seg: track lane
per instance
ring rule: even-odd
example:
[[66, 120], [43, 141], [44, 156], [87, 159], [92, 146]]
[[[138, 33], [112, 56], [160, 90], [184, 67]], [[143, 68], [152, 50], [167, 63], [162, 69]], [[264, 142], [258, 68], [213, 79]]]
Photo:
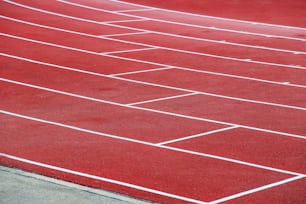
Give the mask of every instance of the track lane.
[[[277, 35], [277, 34], [289, 37], [289, 36], [294, 37], [300, 37], [306, 41], [306, 30], [299, 28], [290, 28], [283, 26], [274, 26], [256, 23], [229, 20], [227, 19], [218, 18], [188, 14], [189, 13], [182, 13], [175, 11], [171, 11], [160, 9], [155, 9], [152, 10], [124, 12], [124, 16], [126, 14], [134, 15], [136, 17], [141, 17], [150, 18], [153, 20], [161, 22], [170, 22], [174, 24], [182, 25], [186, 25], [196, 27], [206, 26], [207, 27], [211, 27], [211, 26], [223, 29], [236, 29], [232, 31], [241, 31], [246, 33], [244, 34], [251, 34], [251, 32], [255, 32], [252, 34], [260, 34], [264, 33], [272, 35], [274, 34]], [[118, 1], [114, 3], [124, 4], [125, 2]], [[86, 5], [86, 1], [82, 1], [81, 5]], [[64, 0], [67, 2], [74, 2], [74, 0]]]
[[116, 42], [96, 37], [84, 36], [51, 29], [39, 27], [18, 22], [5, 19], [1, 19], [2, 28], [4, 29], [4, 33], [37, 40], [47, 42], [73, 47], [96, 52], [108, 52], [126, 50], [131, 50], [136, 49], [147, 48], [146, 47], [138, 45], [125, 43], [121, 42]]
[[[195, 134], [225, 127], [221, 125], [209, 122], [193, 120], [194, 119], [183, 118], [140, 110], [130, 108], [122, 106], [118, 106], [96, 100], [87, 100], [83, 98], [70, 96], [30, 87], [1, 81], [1, 86], [6, 87], [1, 93], [3, 99], [0, 108], [8, 111], [15, 112], [31, 116], [77, 126], [83, 128], [99, 131], [115, 135], [124, 135], [125, 137], [148, 141], [157, 142]], [[13, 102], [18, 100], [18, 104]]]
[[[73, 50], [69, 50], [62, 48], [39, 44], [18, 39], [2, 36], [1, 38], [3, 41], [1, 49], [2, 52], [9, 54], [49, 63], [77, 68], [98, 73], [108, 74], [112, 74], [129, 71], [136, 71], [157, 68], [161, 68], [158, 66], [150, 64], [132, 61], [128, 61], [100, 55], [98, 53], [94, 54], [86, 53]], [[42, 54], [41, 50], [46, 50]]]
[[166, 50], [162, 50], [155, 51], [154, 50], [148, 51], [144, 51], [140, 53], [122, 53], [116, 55], [135, 59], [149, 61], [162, 64], [165, 66], [174, 66], [178, 68], [188, 69], [188, 70], [197, 72], [198, 71], [202, 72], [207, 73], [211, 72], [217, 75], [228, 74], [234, 77], [247, 77], [255, 79], [264, 80], [281, 83], [286, 82], [293, 84], [305, 86], [306, 84], [306, 79], [300, 76], [305, 74], [305, 70], [301, 68], [292, 68], [273, 65], [266, 64], [262, 64], [250, 63], [250, 61], [232, 61], [224, 59], [220, 59], [204, 56], [198, 56], [191, 54], [183, 53], [179, 53], [174, 51]]
[[121, 75], [120, 77], [141, 81], [174, 87], [211, 94], [236, 98], [251, 100], [260, 102], [264, 102], [299, 107], [305, 110], [306, 106], [305, 102], [306, 88], [292, 87], [276, 84], [265, 83], [237, 78], [232, 78], [224, 76], [220, 76], [204, 73], [195, 72], [187, 70], [173, 69], [163, 70], [152, 72], [129, 74], [125, 76]]
[[285, 185], [281, 185], [276, 187], [255, 193], [231, 200], [224, 202], [224, 204], [231, 204], [252, 203], [262, 203], [266, 202], [271, 203], [303, 203], [306, 201], [305, 194], [306, 178], [305, 178], [292, 182]]
[[245, 47], [227, 44], [221, 43], [198, 41], [190, 39], [178, 39], [174, 36], [165, 36], [161, 34], [153, 34], [149, 33], [147, 34], [142, 34], [135, 36], [134, 35], [128, 36], [120, 36], [116, 37], [116, 38], [130, 41], [140, 43], [169, 48], [177, 49], [178, 52], [184, 51], [188, 51], [192, 52], [196, 55], [200, 55], [205, 54], [241, 59], [250, 59], [256, 61], [272, 63], [279, 64], [290, 65], [297, 64], [301, 66], [306, 67], [306, 53], [298, 54], [294, 51], [283, 51], [271, 50], [259, 49], [252, 47]]
[[[252, 188], [282, 180], [291, 177], [289, 175], [226, 162], [194, 155], [190, 155], [178, 152], [121, 141], [116, 140], [109, 138], [86, 134], [62, 128], [39, 123], [12, 117], [1, 114], [1, 118], [6, 124], [4, 129], [7, 133], [5, 138], [0, 138], [7, 140], [7, 145], [1, 148], [3, 152], [17, 156], [22, 156], [28, 159], [40, 162], [48, 161], [48, 164], [91, 174], [117, 180], [182, 196], [199, 200], [208, 201], [220, 198]], [[30, 126], [37, 127], [30, 132], [19, 131]], [[14, 129], [16, 120], [20, 125], [18, 129]], [[120, 188], [112, 186], [111, 190], [120, 190]], [[101, 186], [100, 182], [96, 181], [94, 186]], [[235, 172], [244, 172], [243, 177]], [[48, 171], [39, 169], [42, 172], [50, 174]], [[173, 167], [175, 167], [177, 173], [173, 174]], [[51, 130], [54, 134], [46, 134]], [[194, 175], [202, 179], [194, 179]], [[238, 185], [232, 186], [233, 181]], [[126, 169], [133, 169], [133, 171], [126, 171]], [[39, 145], [45, 148], [36, 148]], [[15, 134], [17, 130], [21, 134]], [[18, 152], [14, 151], [17, 146]], [[153, 199], [154, 195], [149, 198]], [[67, 136], [62, 137], [63, 134]]]
[[137, 105], [140, 107], [148, 108], [180, 114], [202, 118], [206, 118], [214, 120], [221, 120], [225, 122], [258, 128], [300, 135], [305, 139], [305, 127], [304, 123], [305, 119], [305, 111], [283, 108], [252, 103], [246, 103], [242, 101], [238, 101], [205, 95], [195, 95], [182, 98], [172, 99]]
[[139, 101], [150, 100], [158, 98], [180, 95], [188, 93], [186, 92], [169, 89], [130, 82], [107, 77], [106, 76], [90, 75], [85, 73], [75, 72], [49, 66], [36, 64], [34, 63], [7, 57], [0, 57], [0, 62], [6, 65], [0, 70], [0, 77], [23, 82], [35, 85], [57, 89], [72, 93], [96, 98], [125, 104], [130, 103], [134, 103]]
[[[235, 59], [237, 58], [230, 59], [229, 57], [219, 56], [215, 56], [213, 57], [220, 58], [228, 58], [226, 59], [237, 61], [237, 60], [240, 61], [240, 59]], [[258, 61], [252, 61], [252, 63], [264, 64], [268, 64], [270, 63], [266, 63]], [[86, 19], [82, 19], [78, 18], [80, 20], [82, 20], [88, 22], [93, 22], [91, 21]], [[75, 18], [71, 16], [66, 16], [64, 17], [71, 18]], [[288, 65], [286, 66], [290, 67], [295, 67], [295, 65], [292, 66]], [[59, 15], [60, 14], [52, 13], [53, 14]], [[125, 27], [120, 26], [119, 27], [123, 28]], [[95, 22], [99, 24], [99, 22], [96, 22], [95, 20]], [[45, 12], [47, 11], [42, 11]], [[108, 23], [107, 25], [109, 25]], [[283, 65], [285, 66], [287, 65]]]
[[110, 21], [131, 20], [135, 20], [140, 18], [138, 18], [120, 16], [116, 14], [113, 14], [105, 12], [103, 13], [83, 8], [80, 8], [76, 10], [74, 6], [67, 5], [63, 6], [63, 4], [55, 0], [34, 1], [20, 0], [15, 0], [10, 2], [15, 2], [24, 5], [39, 9], [47, 10], [51, 12], [54, 12], [79, 18], [84, 18], [90, 20], [102, 22], [105, 21]]
[[86, 3], [87, 6], [90, 6], [97, 7], [112, 11], [118, 11], [133, 10], [137, 10], [146, 9], [144, 6], [140, 5], [130, 5], [114, 2], [116, 1], [106, 0], [101, 0], [97, 1], [95, 0], [86, 0], [85, 2], [81, 0], [76, 0], [72, 2], [79, 3]]
[[57, 28], [68, 29], [73, 31], [86, 33], [94, 35], [101, 35], [125, 33], [129, 32], [133, 32], [133, 30], [114, 27], [112, 26], [104, 25], [91, 22], [86, 22], [74, 19], [53, 15], [29, 9], [18, 6], [2, 1], [1, 2], [1, 8], [2, 6], [1, 14], [12, 18], [15, 18], [26, 21], [43, 25], [56, 27]]
[[306, 140], [293, 137], [285, 137], [277, 134], [258, 132], [260, 131], [249, 130], [242, 128], [236, 128], [226, 131], [218, 132], [203, 136], [181, 141], [169, 143], [166, 145], [184, 149], [221, 156], [224, 156], [235, 159], [272, 167], [282, 169], [298, 172], [304, 174], [306, 173], [306, 165], [303, 161], [306, 156], [306, 154], [304, 150], [306, 145]]
[[225, 30], [232, 33], [239, 33], [243, 34], [260, 36], [271, 35], [272, 37], [288, 39], [297, 40], [301, 40], [306, 41], [305, 30], [299, 30], [284, 28], [273, 27], [264, 25], [260, 25], [256, 23], [252, 24], [247, 24], [239, 22], [231, 22], [215, 19], [202, 19], [197, 16], [186, 16], [186, 14], [169, 13], [168, 11], [163, 11], [153, 10], [151, 11], [125, 12], [128, 14], [134, 15], [136, 17], [150, 18], [156, 21], [170, 23], [178, 25], [187, 25], [193, 27], [201, 28], [205, 28], [212, 27], [213, 30]]
[[[247, 67], [243, 70], [239, 69], [235, 66], [230, 69], [225, 70], [224, 71], [223, 66], [221, 70], [215, 68], [211, 66], [218, 64], [215, 62], [211, 64], [210, 63], [209, 67], [205, 67], [205, 70], [215, 72], [228, 72], [228, 74], [244, 75], [250, 75], [251, 78], [252, 77], [262, 78], [263, 76], [268, 77], [273, 77], [277, 78], [273, 80], [286, 82], [301, 83], [303, 84], [303, 78], [297, 77], [304, 73], [303, 71], [295, 69], [290, 69], [285, 72], [284, 68], [279, 68], [279, 70], [278, 71], [273, 73], [273, 75], [270, 74], [270, 70], [265, 70], [269, 68], [268, 66], [261, 66], [263, 69], [260, 70], [258, 66], [254, 67], [255, 70], [246, 70], [246, 68], [250, 68], [250, 66], [245, 66]], [[71, 31], [70, 30], [58, 29], [54, 27], [50, 27], [37, 24], [33, 24], [29, 22], [25, 21], [21, 21], [16, 19], [10, 18], [5, 17], [5, 19], [15, 22], [16, 22], [32, 26], [36, 26], [32, 28], [34, 28], [38, 27], [39, 28], [49, 29], [53, 30], [67, 33], [71, 34], [76, 37], [81, 36], [81, 39], [87, 37], [88, 37], [93, 40], [93, 38], [100, 38], [98, 37], [93, 35], [82, 33]], [[121, 43], [134, 45], [141, 46], [148, 46], [150, 45], [143, 44], [133, 43], [135, 42], [117, 40], [112, 38], [108, 38], [102, 37], [103, 39], [108, 40], [111, 42], [114, 42], [115, 46], [113, 47], [116, 47], [117, 42]], [[253, 75], [259, 71], [260, 75], [259, 75]], [[52, 37], [50, 40], [49, 38], [45, 40], [47, 40], [52, 42]], [[294, 82], [297, 80], [302, 80], [302, 82]], [[81, 45], [81, 48], [87, 46], [85, 45]], [[279, 67], [273, 67], [273, 69], [277, 69]], [[234, 72], [236, 71], [240, 71], [238, 73]], [[245, 62], [241, 62], [245, 64], [247, 63]], [[221, 66], [222, 64], [220, 61], [221, 65], [218, 66]], [[64, 44], [65, 46], [65, 43], [61, 43]], [[240, 72], [245, 71], [242, 73]], [[183, 58], [183, 56], [180, 57]], [[207, 60], [204, 61], [207, 62]]]
[[[185, 14], [202, 16], [203, 15], [209, 18], [221, 18], [228, 21], [238, 21], [246, 23], [261, 22], [260, 24], [270, 23], [270, 26], [283, 27], [306, 27], [304, 13], [305, 1], [301, 0], [298, 0], [291, 2], [286, 1], [270, 0], [266, 2], [257, 2], [250, 0], [240, 0], [233, 2], [218, 0], [212, 2], [209, 0], [203, 0], [200, 2], [196, 0], [190, 0], [187, 2], [183, 0], [162, 2], [164, 1], [146, 0], [123, 0], [117, 2], [123, 5], [129, 5], [133, 6], [142, 5], [150, 8], [149, 6], [158, 7], [162, 9], [169, 9], [173, 12], [188, 12]], [[85, 0], [77, 0], [81, 2]], [[260, 10], [260, 15], [257, 14]]]
[[170, 35], [174, 35], [180, 38], [194, 39], [198, 41], [207, 40], [224, 41], [230, 43], [235, 43], [248, 45], [253, 46], [261, 46], [269, 48], [283, 49], [300, 51], [305, 52], [306, 48], [301, 44], [306, 44], [306, 41], [299, 41], [295, 40], [274, 38], [269, 36], [270, 35], [265, 36], [247, 35], [239, 33], [233, 33], [225, 31], [205, 28], [201, 28], [191, 27], [184, 25], [178, 25], [169, 23], [161, 22], [152, 21], [138, 22], [128, 22], [116, 23], [116, 25], [121, 25], [155, 32], [162, 33]]
[[[91, 30], [91, 29], [89, 29], [90, 30], [90, 32], [95, 32], [94, 29]], [[120, 70], [115, 71], [117, 74]], [[103, 70], [103, 73], [107, 73], [107, 72], [104, 72], [105, 70]], [[169, 201], [170, 204], [171, 202], [173, 203], [173, 201]], [[162, 200], [166, 198], [162, 198]], [[110, 30], [110, 32], [113, 32]], [[92, 181], [92, 183], [95, 183]], [[141, 68], [140, 70], [142, 70]], [[285, 80], [284, 82], [286, 82]], [[129, 191], [130, 193], [131, 191]], [[81, 179], [81, 180], [83, 180]], [[94, 28], [94, 27], [93, 27]], [[24, 53], [23, 53], [24, 54]], [[84, 64], [85, 65], [85, 64]], [[137, 70], [136, 70], [137, 71]], [[32, 167], [33, 168], [33, 167]], [[70, 175], [71, 176], [71, 175]], [[79, 179], [80, 180], [80, 179]]]

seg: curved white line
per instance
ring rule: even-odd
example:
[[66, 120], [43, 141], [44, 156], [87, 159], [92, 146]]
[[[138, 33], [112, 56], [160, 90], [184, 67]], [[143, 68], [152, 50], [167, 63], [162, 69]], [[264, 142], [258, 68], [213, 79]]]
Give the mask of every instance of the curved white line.
[[301, 27], [291, 26], [282, 25], [266, 23], [250, 21], [234, 19], [228, 18], [220, 17], [205, 15], [197, 14], [186, 12], [179, 11], [167, 9], [165, 9], [149, 6], [133, 3], [128, 2], [120, 0], [109, 0], [111, 1], [120, 3], [124, 4], [133, 5], [150, 9], [158, 10], [175, 13], [181, 14], [185, 14], [187, 15], [200, 17], [207, 18], [215, 19], [220, 20], [230, 21], [242, 23], [253, 24], [253, 25], [256, 24], [260, 25], [276, 27], [293, 29], [304, 30], [306, 31], [306, 28]]
[[[283, 49], [273, 48], [262, 46], [250, 45], [246, 44], [229, 42], [221, 40], [215, 40], [203, 38], [192, 37], [188, 36], [184, 36], [176, 34], [167, 33], [150, 30], [143, 29], [143, 31], [157, 34], [169, 36], [173, 37], [182, 38], [193, 40], [216, 43], [221, 44], [237, 46], [250, 48], [267, 50], [274, 51], [290, 53], [293, 53], [306, 54], [306, 52], [300, 51], [296, 51]], [[139, 18], [140, 16], [125, 14], [118, 13], [111, 11], [103, 9], [100, 9], [88, 6], [81, 4], [69, 2], [68, 0], [57, 0], [57, 1], [71, 5], [75, 6], [103, 12], [109, 12], [109, 13], [121, 15], [131, 17], [135, 17]], [[156, 21], [160, 21], [153, 18], [147, 18], [145, 19]], [[128, 29], [133, 29], [133, 27], [127, 26], [123, 26]], [[104, 22], [108, 24], [111, 22]], [[210, 27], [207, 28], [211, 29]], [[110, 26], [112, 25], [111, 23]]]

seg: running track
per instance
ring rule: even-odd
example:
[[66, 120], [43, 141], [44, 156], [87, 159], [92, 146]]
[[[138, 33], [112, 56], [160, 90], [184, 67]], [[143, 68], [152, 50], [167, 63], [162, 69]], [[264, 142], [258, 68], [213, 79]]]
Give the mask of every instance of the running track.
[[[229, 19], [225, 16], [214, 17], [168, 10], [115, 0], [1, 0], [1, 33], [0, 106], [0, 164], [15, 167], [97, 188], [101, 188], [156, 202], [168, 204], [205, 203], [306, 203], [306, 185], [306, 125], [306, 30], [302, 23], [294, 24], [290, 21], [259, 23], [247, 17], [237, 20]], [[194, 6], [190, 11], [198, 13]], [[182, 10], [179, 6], [171, 8]]]

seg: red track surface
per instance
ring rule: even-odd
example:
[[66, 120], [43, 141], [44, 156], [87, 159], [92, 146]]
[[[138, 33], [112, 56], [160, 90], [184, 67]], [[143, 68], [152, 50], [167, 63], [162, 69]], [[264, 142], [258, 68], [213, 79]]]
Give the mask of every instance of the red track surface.
[[[31, 1], [27, 0], [1, 0], [1, 35], [0, 104], [0, 164], [15, 167], [97, 188], [101, 188], [164, 204], [195, 203], [306, 203], [306, 185], [306, 125], [306, 77], [306, 28], [305, 19], [301, 14], [306, 5], [303, 1], [281, 2], [267, 1], [256, 4], [252, 1], [215, 1], [206, 4], [198, 1], [163, 1], [127, 0], [148, 5], [144, 6], [120, 1], [100, 0]], [[191, 12], [197, 15], [155, 8], [148, 6]], [[258, 7], [262, 11], [258, 17]]]

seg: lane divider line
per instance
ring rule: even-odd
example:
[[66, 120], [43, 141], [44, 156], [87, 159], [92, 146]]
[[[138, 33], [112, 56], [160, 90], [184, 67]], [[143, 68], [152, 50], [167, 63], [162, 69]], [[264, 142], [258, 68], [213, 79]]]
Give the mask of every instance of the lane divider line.
[[[186, 92], [191, 92], [205, 95], [215, 97], [228, 99], [233, 100], [241, 101], [250, 103], [254, 103], [259, 104], [272, 106], [299, 110], [306, 111], [306, 108], [304, 107], [295, 106], [282, 104], [274, 103], [270, 102], [260, 101], [242, 98], [229, 96], [218, 94], [211, 93], [207, 92], [190, 90], [190, 89], [181, 88], [170, 86], [158, 84], [147, 82], [136, 80], [124, 78], [125, 77], [106, 75], [101, 75], [103, 76], [107, 76], [111, 77], [115, 79], [119, 79], [128, 81], [136, 83], [141, 84], [149, 85], [159, 87], [171, 89]], [[176, 67], [170, 67], [172, 66], [167, 67], [167, 66], [164, 68], [151, 69], [148, 71], [160, 71], [169, 69], [173, 69]], [[5, 54], [0, 53], [0, 55], [7, 56], [9, 55]], [[285, 84], [281, 83], [283, 85], [287, 85]], [[142, 71], [140, 72], [144, 72], [146, 71]], [[63, 67], [64, 66], [60, 67], [63, 68]]]
[[118, 51], [106, 52], [102, 52], [101, 54], [109, 55], [114, 54], [124, 53], [137, 52], [142, 51], [155, 50], [160, 48], [151, 47], [153, 48], [148, 47], [150, 48], [141, 48], [137, 49], [123, 50]]
[[[31, 25], [48, 29], [61, 31], [78, 35], [91, 37], [95, 38], [99, 38], [111, 41], [126, 43], [142, 46], [145, 46], [152, 47], [151, 45], [139, 43], [136, 43], [128, 41], [120, 40], [104, 37], [100, 37], [93, 35], [72, 31], [56, 28], [28, 22], [0, 15], [0, 17], [10, 20], [22, 23]], [[237, 75], [225, 74], [217, 72], [213, 72], [188, 68], [178, 67], [176, 65], [176, 68], [189, 71], [196, 72], [211, 74], [215, 74], [218, 75], [245, 79], [249, 80], [260, 81], [266, 83], [271, 83], [275, 84], [292, 86], [297, 87], [306, 88], [306, 86], [302, 85], [295, 84], [289, 83], [286, 84], [282, 82], [278, 82], [274, 81], [261, 79], [249, 77], [246, 77]], [[162, 47], [156, 47], [154, 48], [158, 48], [162, 49]], [[142, 32], [138, 33], [142, 35]], [[168, 65], [162, 65], [165, 66], [170, 66]], [[122, 34], [117, 34], [120, 35]], [[127, 58], [130, 59], [132, 58]], [[147, 62], [149, 61], [144, 61]]]
[[301, 179], [305, 178], [305, 175], [300, 175], [290, 178], [277, 182], [266, 185], [256, 188], [243, 192], [226, 197], [214, 201], [208, 202], [211, 204], [218, 204], [227, 201], [231, 200], [247, 195], [259, 192], [260, 191], [266, 190], [277, 186], [283, 185], [287, 183], [295, 181]]
[[140, 12], [147, 11], [158, 10], [154, 8], [144, 8], [142, 9], [137, 9], [123, 10], [119, 10], [113, 11], [117, 13], [126, 12]]
[[[249, 77], [241, 76], [237, 75], [227, 74], [216, 72], [202, 70], [198, 70], [194, 69], [175, 66], [167, 64], [163, 64], [144, 60], [139, 60], [137, 59], [124, 57], [115, 55], [105, 54], [95, 52], [81, 49], [77, 48], [67, 47], [69, 46], [64, 46], [52, 43], [45, 42], [31, 39], [21, 37], [4, 33], [0, 33], [0, 35], [17, 39], [31, 42], [39, 44], [42, 44], [55, 47], [60, 47], [60, 48], [72, 50], [91, 54], [105, 56], [113, 58], [142, 63], [148, 64], [165, 67], [166, 66], [170, 66], [178, 69], [187, 70], [195, 72], [201, 72], [203, 73], [215, 75], [228, 77], [241, 79], [257, 81], [267, 83], [269, 83], [281, 85], [292, 86], [296, 87], [305, 88], [306, 86], [302, 85], [295, 84], [289, 83], [291, 84], [283, 84], [282, 82], [278, 82], [267, 80]], [[297, 66], [293, 66], [295, 67], [289, 67], [292, 68], [297, 68]], [[305, 69], [306, 71], [306, 68], [304, 68], [298, 67], [304, 70]], [[158, 48], [160, 47], [156, 47], [154, 48]], [[163, 49], [162, 47], [159, 49]]]
[[185, 97], [199, 94], [197, 93], [193, 93], [193, 92], [191, 93], [183, 94], [172, 96], [159, 98], [150, 100], [143, 101], [131, 103], [130, 104], [126, 104], [126, 105], [133, 106], [142, 104], [154, 102], [167, 100], [171, 99], [175, 99], [183, 97]]
[[127, 20], [123, 20], [109, 21], [104, 21], [101, 23], [106, 24], [121, 23], [131, 22], [146, 21], [150, 20], [145, 18], [144, 18], [142, 19], [137, 19]]
[[229, 126], [239, 126], [242, 128], [264, 132], [265, 132], [286, 136], [293, 137], [301, 139], [306, 139], [306, 136], [288, 133], [260, 128], [253, 127], [239, 124], [232, 123], [204, 118], [197, 117], [186, 115], [180, 114], [164, 111], [136, 106], [133, 106], [105, 100], [81, 95], [58, 90], [44, 87], [17, 81], [4, 78], [0, 78], [0, 81], [2, 81], [19, 85], [29, 87], [46, 91], [55, 93], [74, 97], [96, 102], [109, 104], [124, 107], [151, 112], [167, 115], [179, 117], [189, 119], [202, 121], [214, 123]]
[[[133, 35], [137, 35], [151, 33], [148, 31], [143, 31], [139, 32], [135, 32], [127, 33], [113, 34], [101, 35], [97, 37], [102, 37], [111, 39], [112, 40], [117, 40], [115, 39], [110, 38], [112, 37], [121, 36], [125, 36], [130, 35], [128, 36]], [[132, 42], [131, 43], [132, 45]]]
[[132, 5], [134, 6], [141, 7], [149, 9], [151, 8], [157, 10], [168, 12], [181, 14], [199, 17], [213, 19], [228, 21], [243, 23], [257, 25], [269, 26], [274, 27], [286, 28], [290, 29], [305, 30], [306, 32], [306, 28], [291, 26], [281, 25], [273, 24], [258, 22], [242, 20], [228, 18], [220, 17], [205, 15], [191, 13], [173, 10], [168, 9], [164, 9], [155, 7], [142, 5], [140, 4], [132, 3], [124, 1], [118, 0], [110, 0], [110, 1], [122, 4]]
[[157, 143], [157, 145], [164, 145], [177, 142], [183, 141], [196, 138], [205, 136], [220, 132], [229, 131], [227, 130], [235, 129], [241, 127], [238, 125], [234, 125], [236, 126], [232, 126], [224, 128], [218, 129], [203, 133], [193, 135], [189, 136], [176, 139], [172, 140], [165, 141], [163, 142]]
[[[200, 28], [217, 30], [244, 34], [251, 35], [265, 36], [266, 34], [249, 32], [245, 31], [234, 30], [228, 29], [224, 29], [215, 27], [207, 26], [203, 26], [195, 24], [186, 23], [178, 22], [167, 20], [157, 19], [159, 18], [145, 17], [131, 14], [121, 13], [115, 13], [116, 14], [125, 16], [129, 17], [140, 18], [147, 18], [154, 21], [160, 22], [173, 24], [186, 26]], [[68, 4], [76, 6], [104, 12], [114, 13], [114, 12], [109, 10], [94, 7], [83, 5], [85, 4], [74, 3], [67, 0], [57, 0], [57, 1]], [[282, 38], [286, 39], [302, 41], [306, 41], [306, 39], [302, 38], [298, 38], [294, 37], [283, 36], [273, 35], [272, 34], [268, 36], [270, 37], [277, 38]], [[306, 30], [306, 28], [300, 28], [297, 30]], [[259, 25], [259, 23], [256, 24]]]
[[153, 189], [133, 184], [103, 177], [90, 174], [73, 170], [60, 167], [43, 163], [26, 159], [3, 153], [0, 152], [0, 156], [3, 157], [17, 161], [33, 165], [62, 172], [83, 177], [97, 180], [101, 181], [131, 188], [138, 190], [147, 192], [163, 196], [176, 199], [198, 204], [206, 204], [208, 203], [202, 201], [173, 194]]
[[77, 131], [91, 134], [114, 139], [145, 145], [163, 149], [172, 150], [170, 151], [178, 152], [204, 157], [220, 160], [228, 162], [257, 168], [280, 173], [292, 175], [297, 176], [306, 176], [306, 175], [301, 173], [285, 170], [257, 164], [243, 161], [215, 155], [198, 152], [179, 148], [163, 145], [159, 145], [152, 143], [134, 139], [118, 136], [100, 132], [86, 129], [74, 126], [56, 122], [37, 118], [20, 114], [7, 111], [3, 110], [0, 109], [0, 113], [7, 115], [33, 121], [56, 126], [66, 128]]
[[[229, 42], [222, 40], [215, 40], [203, 38], [199, 38], [174, 34], [161, 32], [150, 30], [143, 29], [144, 31], [148, 31], [152, 33], [169, 36], [180, 38], [190, 39], [195, 40], [209, 42], [215, 43], [222, 44], [237, 46], [252, 48], [268, 50], [273, 51], [285, 52], [290, 53], [306, 54], [306, 52], [296, 52], [289, 50], [273, 48], [271, 48], [263, 46], [249, 45], [238, 43]], [[57, 0], [57, 1], [71, 5], [78, 7], [85, 8], [97, 11], [106, 12], [108, 12], [114, 14], [114, 12], [109, 10], [102, 9], [98, 9], [94, 7], [86, 6], [82, 4], [74, 3], [71, 2], [66, 0]], [[156, 21], [158, 22], [161, 21], [153, 18], [149, 18], [135, 15], [127, 14], [115, 13], [115, 14], [136, 18], [144, 18], [147, 20]], [[133, 29], [133, 27], [127, 26], [124, 27], [128, 29]], [[206, 29], [211, 29], [216, 30], [216, 28], [214, 27], [209, 27]], [[168, 21], [165, 23], [169, 23]], [[116, 22], [113, 22], [113, 23], [117, 23]], [[120, 23], [121, 22], [117, 22], [118, 23]]]

